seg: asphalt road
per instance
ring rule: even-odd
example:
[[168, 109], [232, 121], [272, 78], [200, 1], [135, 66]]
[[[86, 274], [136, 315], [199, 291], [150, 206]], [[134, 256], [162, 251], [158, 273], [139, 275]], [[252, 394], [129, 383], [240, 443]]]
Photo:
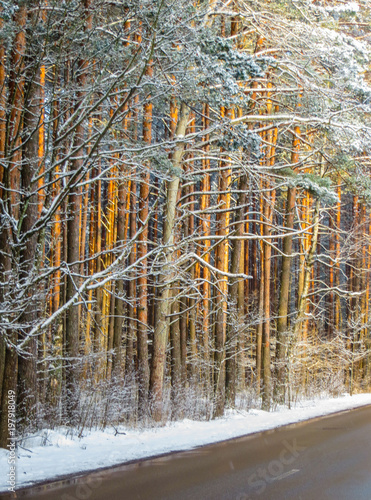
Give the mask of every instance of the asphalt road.
[[17, 498], [33, 498], [39, 500], [243, 500], [257, 499], [262, 500], [371, 500], [371, 406], [337, 414], [208, 446], [187, 452], [176, 453], [57, 482], [18, 492]]

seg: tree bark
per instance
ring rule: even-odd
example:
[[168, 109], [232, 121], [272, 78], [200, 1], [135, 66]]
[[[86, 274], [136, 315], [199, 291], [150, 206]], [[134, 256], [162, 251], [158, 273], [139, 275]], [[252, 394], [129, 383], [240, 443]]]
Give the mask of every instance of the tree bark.
[[[164, 262], [160, 279], [160, 287], [158, 310], [158, 316], [154, 333], [153, 358], [151, 371], [150, 390], [153, 406], [152, 411], [152, 415], [155, 421], [161, 421], [163, 412], [162, 401], [164, 370], [166, 355], [166, 346], [169, 335], [169, 316], [171, 304], [171, 277], [173, 274], [173, 251], [175, 215], [178, 192], [180, 181], [179, 175], [174, 174], [168, 184], [167, 189], [166, 204], [164, 216], [163, 245]], [[190, 109], [184, 104], [182, 104], [175, 133], [175, 139], [185, 136]], [[178, 143], [172, 157], [172, 164], [175, 171], [181, 167], [184, 145], [183, 143]]]
[[[6, 161], [1, 169], [2, 183], [5, 189], [1, 192], [2, 198], [2, 216], [0, 222], [0, 274], [0, 297], [2, 303], [8, 294], [8, 300], [11, 300], [11, 292], [8, 285], [11, 280], [12, 264], [12, 247], [11, 243], [12, 235], [10, 220], [19, 221], [20, 191], [20, 177], [21, 153], [20, 146], [22, 122], [21, 117], [21, 112], [23, 108], [24, 80], [24, 58], [26, 47], [26, 38], [25, 29], [27, 17], [27, 6], [21, 6], [14, 15], [14, 21], [18, 31], [15, 35], [10, 60], [10, 67], [7, 100], [5, 92], [5, 79], [1, 88], [4, 119], [5, 101], [8, 107], [6, 122], [1, 124], [1, 139], [3, 143], [2, 155]], [[16, 397], [17, 391], [18, 357], [15, 349], [18, 339], [18, 331], [10, 324], [5, 333], [7, 337], [5, 342], [4, 365], [2, 388], [0, 424], [0, 446], [5, 448], [8, 443], [9, 432], [8, 419], [8, 396], [10, 390]], [[4, 68], [5, 57], [1, 62], [1, 68]], [[2, 72], [0, 77], [5, 78]]]
[[[38, 232], [28, 237], [27, 235], [33, 228], [38, 219], [38, 184], [35, 180], [39, 169], [38, 149], [39, 145], [40, 101], [40, 81], [32, 81], [29, 77], [26, 89], [27, 100], [24, 104], [25, 108], [23, 126], [23, 134], [22, 163], [21, 172], [22, 204], [23, 210], [21, 214], [19, 235], [25, 238], [20, 254], [20, 279], [22, 283], [32, 282], [32, 278], [36, 276], [38, 268], [38, 258], [37, 254]], [[18, 383], [17, 406], [19, 420], [22, 427], [29, 427], [29, 423], [35, 423], [36, 406], [38, 397], [37, 376], [37, 337], [29, 337], [24, 354], [19, 354], [18, 365]], [[31, 285], [23, 312], [20, 319], [21, 328], [19, 334], [19, 339], [25, 339], [36, 320], [39, 307], [37, 294]], [[39, 247], [38, 252], [42, 251]]]
[[[72, 425], [76, 424], [78, 416], [76, 414], [78, 403], [79, 363], [80, 317], [80, 307], [77, 303], [78, 297], [74, 299], [74, 303], [66, 312], [66, 342], [65, 349], [67, 360], [65, 368], [66, 388], [66, 415]], [[74, 298], [80, 283], [79, 273], [80, 269], [80, 223], [81, 191], [75, 182], [70, 191], [68, 199], [67, 244], [67, 261], [69, 272], [67, 277], [66, 296], [66, 302]], [[82, 120], [77, 122], [75, 129], [73, 147], [74, 155], [71, 161], [70, 169], [71, 175], [78, 175], [83, 162], [85, 132]], [[75, 109], [84, 112], [81, 108], [86, 91], [87, 81], [87, 61], [80, 59], [76, 82], [78, 90]], [[91, 28], [90, 0], [81, 0], [84, 10], [86, 31]]]
[[[116, 282], [115, 288], [113, 338], [113, 348], [114, 352], [112, 360], [112, 374], [120, 380], [122, 373], [122, 342], [124, 311], [125, 308], [123, 299], [124, 287], [124, 282], [122, 278], [119, 278]], [[127, 207], [128, 185], [126, 180], [124, 180], [124, 172], [122, 172], [122, 177], [119, 181], [118, 193], [117, 226], [117, 243], [122, 253], [126, 238], [126, 221]]]
[[[131, 271], [128, 284], [128, 298], [129, 302], [128, 307], [128, 321], [126, 345], [125, 380], [132, 381], [134, 374], [134, 344], [136, 333], [136, 309], [135, 305], [136, 297], [136, 282], [134, 278], [134, 271]], [[136, 208], [136, 186], [133, 180], [132, 182], [130, 196], [130, 224], [129, 234], [132, 245], [129, 257], [129, 266], [134, 266], [136, 258], [136, 248], [133, 242], [137, 228], [137, 222], [136, 217], [137, 213]]]
[[[148, 269], [148, 260], [146, 256], [148, 249], [148, 229], [149, 199], [150, 191], [149, 187], [150, 179], [150, 173], [147, 165], [146, 170], [142, 173], [140, 189], [139, 210], [139, 220], [143, 227], [138, 239], [138, 245], [137, 256], [142, 263], [137, 282], [138, 300], [138, 324], [137, 333], [138, 355], [138, 382], [139, 386], [138, 407], [140, 418], [145, 418], [148, 414], [149, 367], [148, 358], [148, 279], [147, 275]], [[148, 100], [144, 106], [143, 129], [143, 141], [150, 144], [152, 136], [152, 104], [149, 95]], [[151, 76], [153, 71], [151, 61], [147, 69], [147, 75]]]
[[[214, 418], [222, 415], [224, 411], [225, 399], [225, 380], [226, 368], [225, 364], [226, 358], [225, 346], [227, 326], [227, 310], [228, 278], [224, 275], [220, 275], [216, 290], [215, 304], [216, 310], [215, 337], [215, 358], [214, 401], [213, 416]], [[217, 231], [218, 235], [224, 237], [217, 246], [215, 258], [216, 266], [223, 273], [228, 272], [229, 262], [229, 243], [227, 237], [229, 232], [230, 206], [230, 195], [229, 190], [230, 172], [223, 163], [223, 168], [220, 174], [219, 183], [219, 200], [220, 212], [217, 213]]]
[[[235, 404], [237, 384], [237, 343], [240, 336], [239, 333], [243, 329], [243, 325], [240, 320], [243, 313], [243, 306], [239, 297], [241, 278], [232, 278], [230, 284], [228, 297], [231, 311], [230, 315], [233, 319], [234, 324], [230, 322], [227, 329], [226, 352], [226, 398], [228, 405], [234, 407]], [[246, 199], [247, 183], [247, 178], [244, 174], [240, 179], [238, 186], [240, 192], [238, 200], [238, 204], [239, 208], [236, 213], [234, 226], [235, 236], [242, 236], [244, 228], [244, 216]], [[233, 241], [231, 264], [231, 273], [238, 274], [241, 267], [241, 251], [243, 247], [242, 240], [237, 239]]]
[[[282, 263], [280, 281], [279, 303], [278, 307], [277, 330], [276, 365], [276, 379], [275, 394], [279, 402], [284, 402], [285, 396], [286, 369], [288, 340], [288, 333], [289, 293], [290, 294], [292, 250], [293, 236], [289, 235], [283, 238], [282, 249]], [[292, 232], [294, 226], [296, 199], [296, 188], [290, 186], [287, 191], [286, 205], [285, 228], [288, 232]], [[300, 128], [295, 126], [295, 134], [292, 147], [291, 163], [295, 165], [299, 161], [300, 133]]]

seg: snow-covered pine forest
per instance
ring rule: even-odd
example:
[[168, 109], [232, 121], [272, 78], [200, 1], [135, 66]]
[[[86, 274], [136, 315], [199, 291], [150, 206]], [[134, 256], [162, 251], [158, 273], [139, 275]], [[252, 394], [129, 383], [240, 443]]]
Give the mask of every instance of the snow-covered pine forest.
[[338, 0], [201, 0], [192, 2], [167, 0], [4, 0], [0, 1], [0, 387], [1, 402], [0, 446], [5, 447], [9, 436], [9, 393], [15, 397], [17, 434], [63, 425], [80, 429], [121, 424], [135, 425], [187, 418], [207, 419], [222, 415], [225, 408], [260, 406], [267, 409], [321, 393], [357, 392], [370, 390], [371, 155], [371, 6], [369, 0], [349, 2]]

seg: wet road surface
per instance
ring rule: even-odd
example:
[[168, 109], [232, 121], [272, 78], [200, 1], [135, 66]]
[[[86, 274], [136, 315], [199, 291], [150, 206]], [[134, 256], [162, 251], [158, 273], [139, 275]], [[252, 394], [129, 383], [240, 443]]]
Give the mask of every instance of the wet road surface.
[[17, 493], [17, 498], [31, 498], [39, 500], [239, 500], [371, 500], [371, 405], [325, 417], [203, 447], [187, 452], [181, 452], [100, 471], [39, 486], [33, 489], [21, 490]]

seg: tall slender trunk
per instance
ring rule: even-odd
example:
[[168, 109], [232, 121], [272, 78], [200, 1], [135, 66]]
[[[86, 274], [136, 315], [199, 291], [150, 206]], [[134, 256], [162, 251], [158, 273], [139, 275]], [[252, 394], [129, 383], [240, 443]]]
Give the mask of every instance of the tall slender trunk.
[[[93, 226], [94, 239], [93, 242], [93, 253], [95, 256], [95, 273], [100, 273], [102, 266], [102, 220], [102, 182], [100, 178], [101, 170], [101, 164], [99, 159], [95, 174], [98, 178], [95, 187], [95, 192], [94, 196], [95, 200], [95, 220]], [[100, 347], [100, 339], [102, 328], [102, 305], [103, 291], [102, 287], [98, 287], [96, 291], [95, 300], [95, 320], [93, 336], [93, 348], [94, 352], [98, 352]]]
[[[268, 241], [263, 240], [264, 276], [264, 319], [262, 345], [263, 349], [262, 356], [263, 384], [262, 402], [263, 408], [270, 409], [272, 394], [271, 365], [271, 291], [272, 287], [271, 284], [272, 266], [271, 262], [272, 248]], [[269, 179], [266, 181], [267, 193], [267, 198], [265, 202], [263, 211], [265, 223], [263, 227], [263, 235], [269, 236], [274, 223], [274, 212], [276, 197], [276, 192]], [[268, 166], [274, 167], [275, 162], [278, 131], [276, 127], [271, 129], [267, 132], [266, 137], [268, 144], [266, 162]], [[276, 104], [273, 108], [273, 103], [271, 99], [271, 93], [267, 91], [267, 113], [270, 114], [279, 110]], [[268, 88], [272, 88], [272, 83], [268, 81]]]
[[329, 256], [330, 260], [328, 274], [329, 276], [328, 281], [330, 290], [328, 295], [327, 306], [328, 313], [327, 318], [327, 334], [329, 339], [333, 338], [334, 328], [334, 273], [335, 275], [334, 263], [336, 258], [335, 253], [335, 245], [334, 222], [333, 220], [335, 215], [333, 211], [330, 211], [329, 216], [329, 232], [330, 230], [329, 239]]
[[[112, 360], [112, 374], [121, 379], [122, 365], [122, 336], [124, 313], [124, 302], [123, 298], [124, 288], [124, 280], [120, 278], [116, 282], [115, 289], [113, 335], [113, 344], [114, 354]], [[122, 177], [119, 181], [118, 193], [117, 226], [117, 244], [121, 253], [123, 250], [123, 246], [127, 238], [126, 231], [127, 226], [126, 221], [126, 217], [128, 209], [127, 204], [128, 195], [130, 196], [129, 186], [125, 178], [124, 172], [121, 173]]]
[[[126, 345], [125, 375], [125, 379], [132, 381], [134, 373], [134, 344], [136, 333], [136, 282], [134, 278], [134, 271], [131, 271], [128, 284], [128, 321]], [[132, 245], [129, 257], [129, 266], [134, 266], [136, 258], [136, 247], [133, 242], [137, 227], [137, 222], [136, 218], [137, 214], [136, 207], [136, 185], [133, 179], [132, 181], [130, 195], [130, 213], [129, 232], [130, 240]]]
[[[198, 365], [197, 361], [198, 355], [198, 350], [196, 334], [196, 302], [192, 295], [188, 298], [189, 312], [189, 333], [190, 355], [190, 379], [194, 385], [197, 381], [198, 377], [197, 373]], [[192, 183], [188, 188], [189, 205], [188, 226], [188, 236], [190, 239], [190, 251], [194, 252], [194, 243], [192, 243], [192, 239], [194, 232], [194, 225], [195, 219], [193, 214], [195, 198], [192, 194], [194, 190], [194, 186]], [[193, 112], [191, 114], [192, 118], [188, 130], [189, 133], [195, 133], [196, 129], [195, 124], [195, 116]], [[193, 284], [195, 282], [197, 265], [192, 267], [191, 272], [191, 280]], [[187, 169], [189, 170], [193, 169], [193, 162], [188, 162]], [[193, 153], [189, 153], [189, 157], [193, 155]]]
[[[128, 319], [125, 359], [125, 381], [132, 382], [134, 377], [135, 360], [134, 343], [136, 339], [137, 329], [137, 305], [136, 300], [137, 294], [136, 292], [137, 282], [135, 278], [136, 272], [133, 267], [136, 260], [137, 251], [137, 247], [134, 240], [137, 230], [137, 184], [133, 177], [131, 184], [130, 198], [129, 231], [129, 235], [131, 243], [131, 249], [129, 257], [129, 265], [132, 269], [129, 276], [128, 286], [128, 310], [127, 308]], [[134, 122], [133, 139], [135, 142], [138, 138], [138, 106], [137, 108], [138, 95], [134, 99], [135, 105], [131, 115]]]
[[[10, 220], [19, 220], [20, 192], [20, 170], [21, 162], [20, 151], [21, 130], [22, 126], [21, 119], [21, 112], [23, 108], [24, 80], [24, 56], [26, 45], [26, 37], [25, 30], [27, 15], [27, 6], [21, 6], [14, 15], [14, 23], [18, 30], [14, 38], [13, 46], [10, 58], [10, 65], [7, 100], [5, 90], [5, 78], [2, 83], [1, 93], [3, 118], [5, 118], [4, 111], [7, 106], [6, 121], [1, 123], [1, 139], [3, 143], [3, 148], [1, 153], [5, 158], [6, 162], [1, 170], [2, 183], [5, 188], [2, 192], [2, 216], [0, 222], [0, 267], [0, 297], [1, 301], [10, 294], [9, 281], [12, 268], [11, 253], [12, 253]], [[9, 436], [8, 415], [8, 407], [10, 390], [16, 397], [17, 391], [18, 357], [15, 347], [18, 340], [18, 332], [12, 326], [6, 331], [7, 339], [3, 355], [4, 362], [2, 386], [0, 425], [0, 447], [6, 448]], [[4, 59], [2, 59], [1, 68], [3, 68]], [[1, 73], [1, 78], [6, 76]]]
[[[335, 286], [339, 288], [340, 286], [340, 276], [341, 272], [339, 263], [341, 250], [340, 236], [341, 228], [341, 178], [339, 173], [338, 178], [337, 192], [338, 200], [336, 206], [336, 223], [335, 246], [336, 258], [335, 281]], [[342, 326], [341, 309], [341, 302], [340, 295], [336, 293], [335, 302], [335, 309], [334, 328], [336, 332], [340, 331]]]
[[[164, 259], [160, 280], [160, 288], [158, 310], [158, 318], [155, 326], [152, 364], [151, 373], [150, 388], [153, 404], [152, 413], [154, 420], [160, 421], [163, 413], [162, 402], [164, 369], [166, 357], [166, 346], [169, 335], [169, 317], [171, 302], [171, 278], [173, 274], [173, 253], [175, 214], [180, 180], [179, 176], [174, 174], [168, 183], [164, 219], [163, 239]], [[182, 104], [180, 111], [174, 139], [184, 136], [186, 131], [190, 109], [184, 104]], [[172, 156], [172, 163], [174, 171], [178, 170], [181, 167], [184, 148], [184, 143], [178, 143]]]
[[[312, 273], [314, 265], [318, 239], [319, 230], [320, 200], [316, 200], [314, 206], [314, 210], [312, 222], [313, 226], [309, 248], [305, 256], [305, 264], [303, 272], [303, 284], [300, 296], [298, 298], [298, 309], [295, 321], [294, 330], [294, 342], [300, 341], [303, 334], [303, 328], [305, 324], [308, 302], [308, 295], [310, 288]], [[305, 366], [301, 366], [302, 373], [305, 374]]]
[[225, 368], [226, 355], [225, 348], [227, 325], [227, 310], [228, 278], [223, 273], [228, 272], [229, 262], [229, 243], [227, 238], [229, 233], [230, 205], [230, 171], [225, 162], [222, 162], [222, 169], [219, 175], [219, 195], [218, 199], [220, 210], [217, 214], [217, 234], [222, 238], [216, 249], [215, 260], [216, 266], [222, 273], [219, 277], [216, 289], [215, 305], [216, 309], [215, 334], [215, 356], [214, 403], [213, 416], [214, 418], [222, 415], [224, 411], [225, 397]]
[[[264, 308], [264, 298], [265, 276], [264, 268], [265, 262], [263, 256], [263, 243], [264, 242], [260, 241], [259, 251], [260, 273], [260, 280], [256, 279], [256, 284], [258, 292], [257, 302], [258, 304], [258, 324], [256, 330], [256, 392], [259, 397], [261, 392], [262, 358], [262, 344], [263, 330]], [[257, 268], [257, 259], [254, 263], [254, 267]], [[261, 227], [260, 232], [262, 236], [263, 231]], [[256, 271], [256, 278], [258, 278], [258, 275]], [[262, 208], [259, 212], [262, 213]], [[255, 222], [255, 228], [257, 225]], [[262, 203], [260, 203], [261, 208]]]
[[[150, 191], [149, 187], [150, 179], [150, 173], [148, 164], [141, 177], [139, 208], [139, 221], [143, 228], [139, 235], [138, 242], [137, 256], [142, 262], [137, 282], [138, 302], [138, 326], [137, 330], [138, 358], [138, 374], [139, 394], [138, 403], [139, 415], [142, 419], [148, 414], [148, 406], [149, 374], [148, 351], [148, 266], [147, 256], [148, 246], [148, 229], [149, 199]], [[144, 115], [143, 120], [143, 140], [147, 143], [151, 143], [152, 133], [152, 103], [149, 95], [143, 111]], [[152, 63], [150, 63], [147, 70], [147, 76], [152, 76]]]
[[187, 308], [187, 297], [180, 297], [180, 316], [179, 320], [180, 338], [180, 343], [181, 365], [181, 377], [182, 385], [185, 387], [187, 383], [187, 312], [186, 314]]
[[[270, 337], [271, 307], [270, 299], [271, 281], [271, 247], [267, 241], [263, 241], [263, 269], [264, 277], [263, 300], [263, 317], [262, 340], [262, 369], [263, 381], [262, 402], [263, 408], [268, 409], [270, 408], [271, 400], [271, 357], [270, 353], [271, 341]], [[272, 222], [273, 213], [272, 212], [275, 201], [275, 191], [269, 194], [270, 184], [268, 181], [267, 186], [268, 190], [267, 195], [268, 198], [265, 203], [264, 212], [266, 224], [264, 224], [263, 231], [263, 236], [269, 236], [271, 230], [269, 226]]]
[[[290, 294], [292, 250], [293, 236], [289, 235], [283, 238], [282, 249], [282, 263], [280, 279], [280, 286], [277, 325], [276, 370], [276, 382], [275, 393], [279, 401], [283, 402], [285, 397], [286, 367], [287, 359], [288, 333], [289, 293]], [[296, 187], [289, 187], [287, 191], [286, 205], [285, 226], [286, 232], [292, 232], [294, 226], [296, 199]], [[300, 128], [296, 126], [294, 130], [295, 134], [293, 139], [291, 161], [293, 165], [297, 164], [299, 160], [300, 136]]]
[[174, 419], [179, 418], [181, 414], [182, 388], [182, 376], [181, 353], [181, 347], [180, 324], [179, 318], [180, 308], [180, 300], [174, 300], [172, 304], [171, 311], [172, 317], [170, 321], [171, 358], [171, 387], [172, 415]]
[[[66, 413], [70, 423], [76, 422], [77, 416], [76, 411], [78, 402], [77, 387], [79, 380], [79, 367], [78, 363], [79, 355], [80, 327], [80, 308], [75, 298], [73, 305], [69, 308], [66, 314], [66, 343], [65, 348], [68, 361], [65, 368], [66, 386]], [[80, 284], [79, 274], [80, 268], [79, 262], [80, 258], [80, 217], [81, 191], [75, 182], [71, 189], [68, 199], [67, 244], [67, 262], [69, 269], [66, 288], [66, 301], [73, 299]], [[79, 121], [76, 125], [73, 144], [74, 155], [70, 166], [71, 175], [75, 175], [81, 170], [83, 160], [85, 133], [83, 122]], [[87, 61], [81, 60], [79, 64], [79, 69], [76, 80], [78, 90], [75, 109], [84, 112], [81, 108], [86, 93], [87, 79]], [[86, 31], [91, 28], [90, 0], [83, 0]]]
[[[169, 326], [170, 330], [171, 354], [171, 391], [172, 413], [173, 418], [179, 418], [181, 409], [182, 392], [181, 394], [182, 370], [181, 347], [181, 327], [182, 325], [182, 334], [186, 339], [187, 331], [187, 314], [185, 314], [181, 325], [180, 316], [180, 305], [184, 303], [187, 305], [187, 297], [177, 298], [179, 287], [179, 282], [172, 283], [172, 292], [171, 317]], [[178, 109], [176, 97], [171, 97], [170, 103], [169, 132], [170, 139], [174, 139], [177, 127], [179, 110]], [[184, 223], [184, 236], [188, 238], [188, 218]], [[186, 352], [184, 363], [186, 367]], [[173, 244], [177, 243], [174, 240]], [[180, 253], [176, 252], [177, 256]], [[155, 305], [158, 302], [154, 301]]]
[[[203, 360], [202, 371], [206, 394], [208, 393], [211, 381], [210, 364], [209, 334], [210, 296], [210, 270], [205, 266], [202, 267], [202, 342]], [[208, 264], [210, 260], [210, 241], [208, 237], [210, 233], [210, 215], [209, 211], [210, 197], [209, 193], [210, 189], [210, 175], [208, 171], [210, 164], [210, 160], [206, 157], [209, 153], [209, 143], [204, 146], [205, 157], [203, 160], [203, 166], [204, 172], [201, 183], [201, 189], [202, 193], [200, 203], [200, 207], [202, 212], [201, 225], [202, 234], [205, 238], [201, 251], [204, 259]], [[208, 129], [210, 120], [209, 115], [210, 111], [207, 103], [204, 108], [203, 128]], [[205, 141], [207, 143], [210, 137], [206, 134]]]
[[[6, 79], [5, 56], [5, 50], [4, 43], [0, 41], [0, 160], [4, 160], [5, 152], [6, 128]], [[7, 232], [5, 228], [0, 225], [0, 246], [3, 250], [4, 256], [0, 256], [0, 304], [5, 300], [5, 295], [2, 291], [7, 279], [3, 269], [5, 255], [7, 248]], [[0, 338], [0, 408], [1, 410], [2, 392], [2, 388], [5, 365], [6, 344], [1, 336]], [[4, 176], [4, 167], [0, 163], [0, 185], [2, 184]], [[0, 188], [0, 198], [6, 205], [5, 194], [2, 188]], [[0, 18], [0, 29], [3, 29], [3, 22]], [[5, 259], [9, 261], [8, 257]], [[1, 444], [1, 437], [0, 439], [0, 446]]]
[[[239, 342], [241, 330], [243, 330], [243, 324], [240, 320], [243, 313], [243, 304], [240, 299], [241, 278], [232, 278], [230, 284], [228, 298], [232, 314], [233, 322], [229, 322], [227, 330], [226, 351], [226, 400], [232, 408], [235, 404], [237, 379], [237, 345], [241, 346], [241, 341]], [[244, 216], [246, 199], [247, 181], [246, 174], [240, 178], [238, 185], [239, 193], [238, 204], [239, 208], [236, 213], [234, 229], [235, 237], [242, 236], [244, 228]], [[240, 239], [234, 239], [233, 244], [231, 262], [231, 273], [238, 274], [241, 267], [240, 263], [242, 257], [243, 241]]]
[[[35, 179], [39, 169], [38, 151], [39, 147], [39, 130], [40, 90], [39, 81], [29, 81], [26, 94], [28, 99], [25, 105], [24, 121], [23, 125], [24, 131], [22, 154], [21, 183], [23, 196], [22, 203], [24, 209], [21, 215], [19, 232], [21, 236], [31, 231], [38, 218], [38, 185]], [[27, 340], [26, 354], [19, 354], [18, 365], [18, 385], [17, 404], [18, 414], [22, 427], [33, 427], [35, 423], [36, 406], [38, 397], [37, 392], [37, 371], [36, 367], [37, 357], [37, 339], [34, 335]], [[20, 254], [20, 280], [24, 282], [28, 281], [32, 282], [32, 278], [37, 275], [37, 249], [38, 235], [36, 231], [32, 236], [26, 238]], [[19, 335], [20, 339], [26, 338], [37, 317], [38, 303], [37, 294], [31, 293], [20, 319], [21, 328]]]

